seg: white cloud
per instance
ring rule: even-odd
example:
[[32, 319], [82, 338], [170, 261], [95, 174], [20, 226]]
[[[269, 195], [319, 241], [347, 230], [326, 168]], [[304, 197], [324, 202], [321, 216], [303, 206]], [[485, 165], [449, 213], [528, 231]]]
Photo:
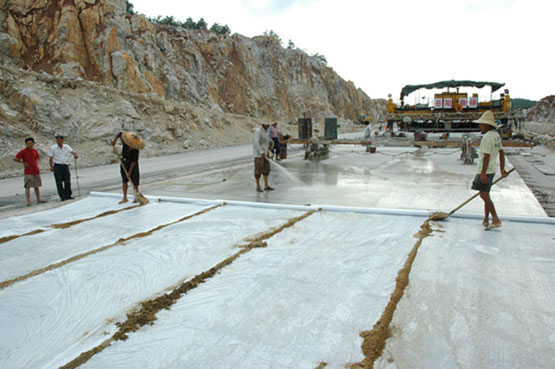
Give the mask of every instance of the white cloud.
[[504, 8], [511, 8], [521, 0], [478, 0], [468, 4], [467, 9], [473, 12], [481, 12], [487, 9]]
[[297, 4], [302, 5], [306, 5], [310, 3], [310, 0], [242, 0], [243, 5], [254, 15], [270, 16], [274, 15], [288, 11], [292, 7]]

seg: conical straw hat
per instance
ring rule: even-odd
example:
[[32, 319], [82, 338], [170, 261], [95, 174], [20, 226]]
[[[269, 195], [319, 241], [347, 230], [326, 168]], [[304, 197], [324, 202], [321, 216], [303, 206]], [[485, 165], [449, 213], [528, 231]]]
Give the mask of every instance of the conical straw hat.
[[492, 111], [485, 111], [478, 120], [474, 121], [474, 123], [479, 124], [486, 124], [491, 126], [496, 129], [498, 128], [496, 121], [495, 123], [494, 115]]
[[123, 142], [129, 146], [134, 149], [141, 150], [145, 147], [145, 143], [144, 142], [138, 134], [134, 132], [124, 132], [121, 137], [122, 137]]

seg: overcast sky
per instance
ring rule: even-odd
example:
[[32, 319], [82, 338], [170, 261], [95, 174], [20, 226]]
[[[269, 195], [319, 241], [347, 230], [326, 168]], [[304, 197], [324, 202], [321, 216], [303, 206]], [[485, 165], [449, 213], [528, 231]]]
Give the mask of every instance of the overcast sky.
[[[310, 54], [319, 53], [325, 56], [329, 65], [344, 79], [352, 81], [372, 98], [386, 98], [389, 92], [397, 99], [403, 85], [429, 83], [450, 79], [467, 79], [481, 81], [505, 82], [512, 96], [537, 100], [555, 93], [555, 0], [379, 0], [195, 0], [130, 0], [137, 11], [150, 17], [171, 15], [182, 21], [189, 17], [196, 21], [203, 17], [210, 27], [213, 23], [227, 24], [232, 32], [251, 37], [272, 30], [280, 36], [284, 48], [291, 39], [296, 46]], [[412, 94], [406, 102], [412, 103], [417, 97]]]

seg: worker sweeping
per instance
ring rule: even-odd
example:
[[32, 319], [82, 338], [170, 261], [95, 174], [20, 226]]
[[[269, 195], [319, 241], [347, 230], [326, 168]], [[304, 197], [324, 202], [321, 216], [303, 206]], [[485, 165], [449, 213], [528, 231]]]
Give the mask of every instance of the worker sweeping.
[[[500, 169], [502, 177], [506, 177], [507, 173], [505, 170], [505, 158], [500, 137], [496, 130], [497, 125], [494, 119], [494, 114], [490, 111], [486, 111], [482, 115], [475, 123], [479, 124], [481, 132], [483, 135], [479, 149], [480, 153], [478, 165], [478, 173], [475, 177], [471, 188], [479, 191], [480, 196], [484, 202], [484, 215], [483, 224], [486, 229], [491, 229], [501, 227], [501, 222], [498, 216], [493, 202], [490, 197], [490, 191], [495, 174], [495, 170], [497, 158], [499, 155]], [[490, 225], [489, 220], [490, 213], [492, 221]]]
[[127, 203], [128, 182], [131, 181], [134, 187], [135, 193], [133, 202], [149, 203], [147, 199], [139, 193], [140, 174], [139, 167], [139, 151], [145, 147], [144, 141], [135, 132], [119, 132], [111, 143], [114, 147], [119, 137], [122, 144], [120, 172], [122, 180], [123, 199], [118, 203], [120, 204]]
[[253, 142], [254, 171], [254, 175], [256, 180], [256, 192], [263, 192], [260, 182], [260, 177], [263, 176], [265, 186], [263, 190], [268, 191], [275, 190], [269, 184], [270, 164], [268, 159], [270, 139], [268, 130], [270, 125], [265, 122], [255, 130]]

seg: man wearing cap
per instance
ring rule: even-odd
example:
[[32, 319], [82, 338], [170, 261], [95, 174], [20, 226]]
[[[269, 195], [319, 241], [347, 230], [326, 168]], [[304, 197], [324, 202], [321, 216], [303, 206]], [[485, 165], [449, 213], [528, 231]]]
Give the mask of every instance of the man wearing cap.
[[[131, 181], [137, 193], [139, 192], [140, 175], [138, 162], [139, 158], [139, 152], [145, 145], [141, 138], [136, 134], [132, 132], [119, 132], [111, 143], [114, 147], [119, 137], [122, 144], [122, 151], [121, 153], [122, 165], [120, 165], [120, 172], [122, 180], [123, 199], [118, 203], [122, 204], [128, 202], [127, 194], [128, 190], [128, 182]], [[135, 198], [133, 202], [137, 202], [139, 201]]]
[[40, 160], [40, 155], [34, 147], [35, 143], [33, 137], [27, 137], [25, 141], [26, 148], [22, 149], [13, 159], [17, 162], [24, 164], [24, 184], [27, 206], [31, 206], [30, 195], [30, 188], [33, 187], [36, 196], [37, 204], [43, 203], [47, 201], [41, 200], [39, 188], [42, 184], [39, 167], [37, 161]]
[[[507, 176], [505, 169], [505, 160], [500, 137], [496, 130], [497, 126], [495, 121], [493, 112], [487, 110], [475, 123], [479, 124], [481, 132], [483, 135], [480, 145], [480, 153], [478, 165], [478, 173], [475, 177], [471, 188], [480, 192], [480, 196], [484, 202], [484, 217], [483, 224], [486, 229], [491, 229], [501, 227], [501, 222], [496, 212], [494, 204], [490, 197], [490, 191], [495, 173], [497, 156], [499, 156], [501, 176]], [[489, 222], [489, 214], [491, 214], [492, 220], [491, 225]]]
[[78, 154], [68, 145], [64, 143], [64, 135], [56, 135], [56, 144], [51, 146], [48, 152], [50, 166], [50, 170], [54, 173], [57, 190], [59, 196], [62, 201], [73, 199], [71, 188], [71, 180], [69, 168], [70, 162], [70, 157], [73, 156], [75, 160], [78, 158]]
[[255, 131], [254, 135], [253, 146], [254, 168], [254, 174], [256, 181], [257, 188], [256, 189], [257, 192], [263, 192], [260, 185], [260, 177], [263, 176], [265, 186], [264, 190], [269, 191], [274, 190], [274, 188], [270, 187], [268, 178], [270, 171], [270, 163], [267, 159], [270, 141], [268, 129], [270, 125], [267, 123], [262, 123]]

